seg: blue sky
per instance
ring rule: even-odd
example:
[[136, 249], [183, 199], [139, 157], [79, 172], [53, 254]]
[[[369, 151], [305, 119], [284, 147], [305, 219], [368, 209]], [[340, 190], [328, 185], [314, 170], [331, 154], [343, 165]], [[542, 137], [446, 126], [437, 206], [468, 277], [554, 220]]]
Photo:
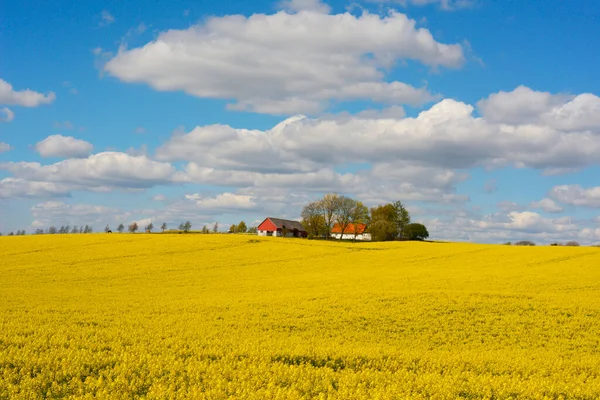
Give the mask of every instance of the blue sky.
[[298, 219], [302, 205], [328, 191], [351, 195], [371, 206], [400, 199], [410, 206], [414, 220], [424, 222], [435, 239], [499, 243], [508, 240], [531, 239], [541, 243], [575, 240], [588, 244], [600, 242], [600, 97], [599, 5], [592, 1], [558, 1], [421, 0], [348, 2], [342, 1], [290, 0], [281, 2], [241, 1], [215, 2], [168, 1], [106, 2], [10, 2], [2, 6], [0, 29], [0, 232], [67, 224], [92, 224], [96, 229], [131, 222], [177, 225], [188, 219], [197, 227], [217, 221], [224, 227], [243, 219], [250, 225], [268, 215]]

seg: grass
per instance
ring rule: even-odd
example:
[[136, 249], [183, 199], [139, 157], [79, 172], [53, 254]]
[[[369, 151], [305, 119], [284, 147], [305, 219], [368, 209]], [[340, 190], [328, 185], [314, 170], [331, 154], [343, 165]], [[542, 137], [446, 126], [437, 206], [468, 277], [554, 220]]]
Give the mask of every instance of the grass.
[[0, 398], [84, 398], [307, 399], [311, 398], [350, 399], [487, 399], [600, 399], [600, 249], [588, 247], [523, 247], [421, 242], [345, 243], [231, 235], [94, 235], [0, 236]]

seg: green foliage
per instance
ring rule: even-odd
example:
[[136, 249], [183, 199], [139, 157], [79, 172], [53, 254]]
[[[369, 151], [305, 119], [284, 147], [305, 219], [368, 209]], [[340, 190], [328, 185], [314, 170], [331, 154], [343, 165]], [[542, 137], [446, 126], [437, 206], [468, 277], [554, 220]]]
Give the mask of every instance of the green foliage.
[[[120, 234], [121, 233], [124, 231], [124, 223], [123, 225], [122, 223], [118, 225], [117, 230]], [[72, 229], [76, 229], [75, 227]]]
[[398, 235], [402, 239], [406, 239], [407, 237], [406, 227], [410, 224], [411, 221], [410, 216], [408, 211], [400, 201], [397, 201], [392, 204], [394, 208], [395, 212], [395, 221], [397, 228]]
[[246, 233], [247, 231], [247, 226], [245, 222], [243, 221], [241, 221], [237, 226], [237, 232], [240, 233]]
[[388, 241], [393, 240], [398, 236], [398, 231], [396, 221], [396, 210], [392, 204], [388, 204], [375, 207], [371, 209], [371, 222], [370, 231], [372, 236], [372, 240], [377, 241]]
[[412, 223], [405, 226], [405, 238], [408, 240], [424, 240], [428, 238], [429, 234], [426, 228], [423, 224], [417, 223]]

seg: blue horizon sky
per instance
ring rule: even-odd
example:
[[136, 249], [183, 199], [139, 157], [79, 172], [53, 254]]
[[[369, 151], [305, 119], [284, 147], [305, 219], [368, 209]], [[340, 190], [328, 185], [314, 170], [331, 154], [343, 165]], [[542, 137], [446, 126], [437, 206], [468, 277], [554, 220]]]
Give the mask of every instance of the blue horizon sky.
[[243, 2], [142, 1], [134, 2], [58, 2], [50, 3], [26, 1], [5, 3], [0, 14], [0, 168], [0, 233], [66, 224], [92, 224], [96, 230], [134, 221], [175, 224], [190, 219], [195, 228], [218, 221], [223, 228], [244, 219], [249, 226], [267, 216], [298, 218], [302, 205], [327, 191], [345, 193], [372, 206], [399, 199], [410, 207], [414, 220], [426, 223], [433, 239], [497, 243], [512, 240], [600, 242], [600, 157], [594, 156], [600, 148], [600, 46], [594, 38], [600, 36], [600, 6], [595, 2], [533, 1], [529, 2], [376, 0], [361, 2], [303, 0]]

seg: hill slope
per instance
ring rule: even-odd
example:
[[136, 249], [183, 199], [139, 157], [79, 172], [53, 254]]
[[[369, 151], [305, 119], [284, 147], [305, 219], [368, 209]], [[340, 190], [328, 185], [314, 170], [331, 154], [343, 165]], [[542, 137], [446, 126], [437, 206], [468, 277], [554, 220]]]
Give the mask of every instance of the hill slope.
[[103, 398], [293, 399], [308, 398], [356, 399], [459, 398], [600, 398], [600, 248], [538, 247], [528, 248], [462, 244], [411, 243], [330, 243], [301, 240], [230, 235], [97, 235], [55, 235], [0, 238], [0, 398], [83, 397], [87, 394]]

